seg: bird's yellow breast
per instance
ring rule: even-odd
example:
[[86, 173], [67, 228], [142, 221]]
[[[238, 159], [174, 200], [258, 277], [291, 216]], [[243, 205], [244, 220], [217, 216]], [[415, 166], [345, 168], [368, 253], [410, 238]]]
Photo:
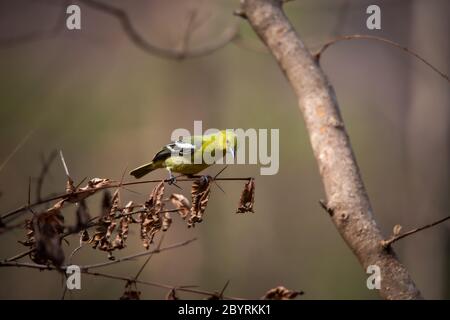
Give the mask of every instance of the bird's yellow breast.
[[192, 163], [192, 160], [185, 157], [180, 156], [178, 157], [171, 157], [165, 160], [164, 162], [164, 166], [174, 172], [188, 175], [195, 174], [196, 174], [209, 167], [209, 165], [204, 163], [200, 164], [196, 164]]

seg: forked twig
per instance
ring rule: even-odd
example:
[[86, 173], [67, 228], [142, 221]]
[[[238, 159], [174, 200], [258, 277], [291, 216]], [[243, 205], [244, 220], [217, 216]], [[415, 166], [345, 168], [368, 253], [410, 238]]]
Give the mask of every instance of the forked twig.
[[217, 42], [205, 45], [202, 47], [194, 49], [190, 49], [189, 51], [184, 50], [188, 46], [184, 46], [179, 50], [164, 48], [159, 47], [144, 39], [134, 26], [129, 16], [126, 11], [111, 5], [105, 2], [101, 2], [96, 0], [78, 0], [92, 8], [110, 15], [117, 19], [120, 23], [124, 32], [128, 37], [137, 47], [150, 54], [165, 58], [181, 60], [181, 59], [199, 57], [208, 55], [220, 49], [232, 41], [238, 33], [238, 24], [236, 23], [225, 29]]
[[432, 227], [442, 223], [450, 219], [450, 215], [446, 217], [429, 224], [411, 230], [397, 235], [392, 235], [389, 239], [382, 241], [382, 246], [385, 248], [390, 248], [391, 245], [397, 241], [404, 238], [414, 234], [423, 230], [425, 230]]

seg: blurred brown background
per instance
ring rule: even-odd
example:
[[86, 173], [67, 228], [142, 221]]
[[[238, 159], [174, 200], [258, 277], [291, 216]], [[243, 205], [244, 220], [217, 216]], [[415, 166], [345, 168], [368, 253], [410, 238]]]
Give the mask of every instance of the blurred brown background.
[[[198, 237], [191, 245], [154, 256], [140, 279], [175, 285], [194, 284], [209, 290], [220, 290], [229, 279], [228, 295], [257, 299], [268, 289], [281, 284], [293, 289], [304, 290], [308, 299], [378, 299], [377, 293], [366, 288], [366, 275], [317, 202], [324, 196], [320, 179], [296, 100], [272, 56], [259, 50], [261, 45], [247, 24], [232, 15], [239, 1], [116, 0], [107, 2], [126, 9], [144, 38], [161, 47], [177, 47], [183, 35], [190, 10], [198, 8], [198, 19], [204, 19], [204, 25], [191, 36], [190, 46], [194, 48], [216, 40], [223, 29], [238, 21], [245, 46], [233, 43], [207, 57], [175, 61], [152, 56], [135, 47], [124, 34], [116, 19], [81, 4], [82, 31], [63, 30], [57, 35], [17, 45], [0, 45], [0, 164], [32, 129], [32, 135], [0, 172], [0, 213], [26, 203], [29, 177], [37, 177], [41, 168], [41, 154], [47, 155], [54, 149], [62, 149], [72, 176], [77, 182], [86, 177], [106, 177], [119, 180], [123, 171], [145, 162], [167, 142], [174, 128], [193, 129], [193, 120], [202, 120], [205, 128], [280, 128], [280, 172], [274, 176], [260, 176], [258, 165], [230, 166], [225, 176], [256, 176], [256, 213], [243, 215], [234, 214], [242, 186], [241, 182], [220, 183], [226, 193], [214, 189], [203, 224], [189, 230], [179, 218], [166, 235], [165, 244]], [[449, 214], [449, 113], [450, 91], [447, 83], [423, 64], [399, 50], [378, 42], [361, 40], [337, 44], [323, 55], [322, 64], [334, 87], [374, 209], [376, 219], [387, 236], [396, 223], [407, 229], [434, 221]], [[449, 73], [449, 2], [445, 0], [325, 1], [298, 1], [285, 5], [286, 12], [309, 47], [316, 48], [326, 40], [341, 34], [371, 34], [391, 39], [414, 50], [444, 72]], [[450, 298], [450, 240], [448, 223], [399, 241], [394, 247], [426, 298]], [[55, 27], [61, 10], [54, 1], [0, 0], [0, 40]], [[31, 298], [58, 299], [61, 294], [61, 277], [55, 273], [3, 267], [0, 271], [0, 299]], [[68, 294], [67, 298], [116, 299], [123, 293], [123, 282], [82, 275], [82, 290]], [[7, 258], [25, 249], [16, 242], [25, 238], [25, 230], [18, 229], [0, 235], [0, 258]], [[61, 163], [56, 160], [44, 187], [44, 194], [64, 191], [65, 177]], [[367, 5], [377, 3], [382, 9], [382, 31], [369, 31], [365, 26]], [[104, 261], [107, 255], [85, 246], [72, 261], [81, 264]], [[135, 274], [143, 259], [119, 264], [103, 271], [129, 276]], [[138, 230], [134, 229], [129, 237], [128, 247], [117, 255], [142, 251]], [[124, 191], [123, 199], [143, 202], [152, 186], [133, 187], [141, 195]], [[165, 290], [139, 286], [143, 298], [164, 298]], [[95, 214], [99, 204], [98, 197], [89, 200], [91, 214]], [[68, 252], [77, 246], [78, 240], [73, 236]], [[167, 172], [154, 172], [151, 177], [165, 177]], [[219, 168], [211, 168], [208, 172], [215, 173]], [[64, 213], [69, 218], [73, 210]]]

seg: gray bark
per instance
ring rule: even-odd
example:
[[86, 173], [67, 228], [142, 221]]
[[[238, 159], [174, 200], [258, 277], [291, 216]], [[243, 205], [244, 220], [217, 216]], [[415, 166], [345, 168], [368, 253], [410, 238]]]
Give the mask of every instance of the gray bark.
[[371, 206], [339, 110], [335, 94], [324, 73], [291, 25], [282, 9], [282, 0], [242, 0], [242, 11], [252, 27], [273, 54], [291, 85], [298, 99], [299, 108], [303, 115], [315, 157], [317, 161], [327, 197], [327, 208], [338, 231], [352, 250], [365, 270], [370, 265], [376, 265], [380, 267], [382, 277], [380, 295], [386, 299], [420, 299], [421, 295], [411, 278], [406, 268], [400, 263], [392, 250], [384, 250], [381, 245], [383, 237], [373, 217]]

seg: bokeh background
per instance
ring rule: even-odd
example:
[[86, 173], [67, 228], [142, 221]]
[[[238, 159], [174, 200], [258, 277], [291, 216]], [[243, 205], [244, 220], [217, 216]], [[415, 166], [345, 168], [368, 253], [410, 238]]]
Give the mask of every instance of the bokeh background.
[[[166, 143], [175, 127], [193, 130], [193, 120], [202, 120], [205, 128], [280, 128], [280, 170], [276, 176], [260, 176], [258, 165], [230, 166], [223, 176], [254, 176], [256, 180], [255, 214], [234, 214], [243, 184], [239, 182], [220, 183], [225, 193], [215, 187], [203, 223], [190, 230], [177, 218], [163, 241], [166, 245], [194, 237], [199, 239], [188, 246], [154, 256], [139, 279], [175, 285], [197, 285], [206, 290], [220, 290], [228, 279], [227, 295], [257, 299], [267, 290], [278, 285], [305, 291], [304, 299], [378, 299], [377, 293], [367, 289], [365, 273], [318, 203], [324, 194], [305, 128], [292, 91], [272, 56], [268, 54], [246, 22], [232, 15], [239, 1], [192, 1], [158, 0], [106, 1], [127, 11], [144, 38], [161, 47], [176, 48], [183, 37], [190, 12], [197, 9], [202, 25], [190, 38], [189, 47], [194, 48], [216, 41], [223, 30], [234, 23], [239, 23], [241, 39], [206, 57], [176, 61], [153, 56], [137, 48], [123, 32], [116, 19], [80, 3], [83, 30], [51, 32], [61, 15], [60, 1], [0, 0], [0, 163], [4, 162], [21, 141], [25, 141], [0, 171], [0, 213], [26, 203], [29, 177], [37, 177], [42, 167], [41, 157], [61, 148], [73, 179], [101, 177], [119, 180], [123, 171], [146, 162]], [[389, 235], [395, 223], [402, 225], [404, 230], [431, 222], [449, 214], [449, 153], [450, 92], [448, 83], [420, 62], [399, 50], [378, 42], [360, 40], [336, 44], [322, 56], [322, 65], [335, 89], [377, 220], [385, 235]], [[343, 34], [367, 34], [385, 37], [411, 48], [447, 74], [450, 70], [449, 59], [450, 3], [445, 0], [395, 0], [375, 1], [382, 9], [382, 31], [366, 30], [366, 7], [374, 1], [299, 0], [288, 3], [284, 9], [309, 48], [318, 48], [324, 41]], [[450, 298], [450, 238], [448, 222], [398, 242], [394, 246], [425, 298]], [[56, 273], [14, 268], [0, 268], [0, 299], [25, 298], [60, 299], [63, 279]], [[68, 293], [66, 299], [117, 299], [123, 294], [124, 282], [82, 275], [82, 290]], [[0, 258], [10, 257], [26, 249], [17, 242], [26, 238], [22, 228], [0, 234]], [[64, 191], [65, 175], [60, 161], [56, 159], [44, 184], [44, 194]], [[86, 246], [75, 257], [73, 262], [82, 264], [106, 261], [106, 254]], [[142, 264], [141, 259], [109, 267], [102, 271], [128, 276], [134, 275]], [[142, 251], [138, 230], [134, 228], [129, 236], [128, 245], [118, 256]], [[123, 200], [145, 201], [152, 185], [132, 187], [139, 194], [123, 191]], [[139, 286], [143, 299], [165, 298], [166, 290]], [[89, 199], [91, 214], [96, 214], [101, 196]], [[8, 41], [35, 33], [49, 35], [26, 41]], [[79, 244], [74, 236], [66, 247], [68, 253]], [[151, 178], [165, 178], [167, 172], [153, 172]], [[64, 212], [70, 222], [73, 208]], [[212, 168], [208, 172], [214, 175], [220, 168]], [[183, 185], [185, 194], [189, 194], [189, 185]]]

